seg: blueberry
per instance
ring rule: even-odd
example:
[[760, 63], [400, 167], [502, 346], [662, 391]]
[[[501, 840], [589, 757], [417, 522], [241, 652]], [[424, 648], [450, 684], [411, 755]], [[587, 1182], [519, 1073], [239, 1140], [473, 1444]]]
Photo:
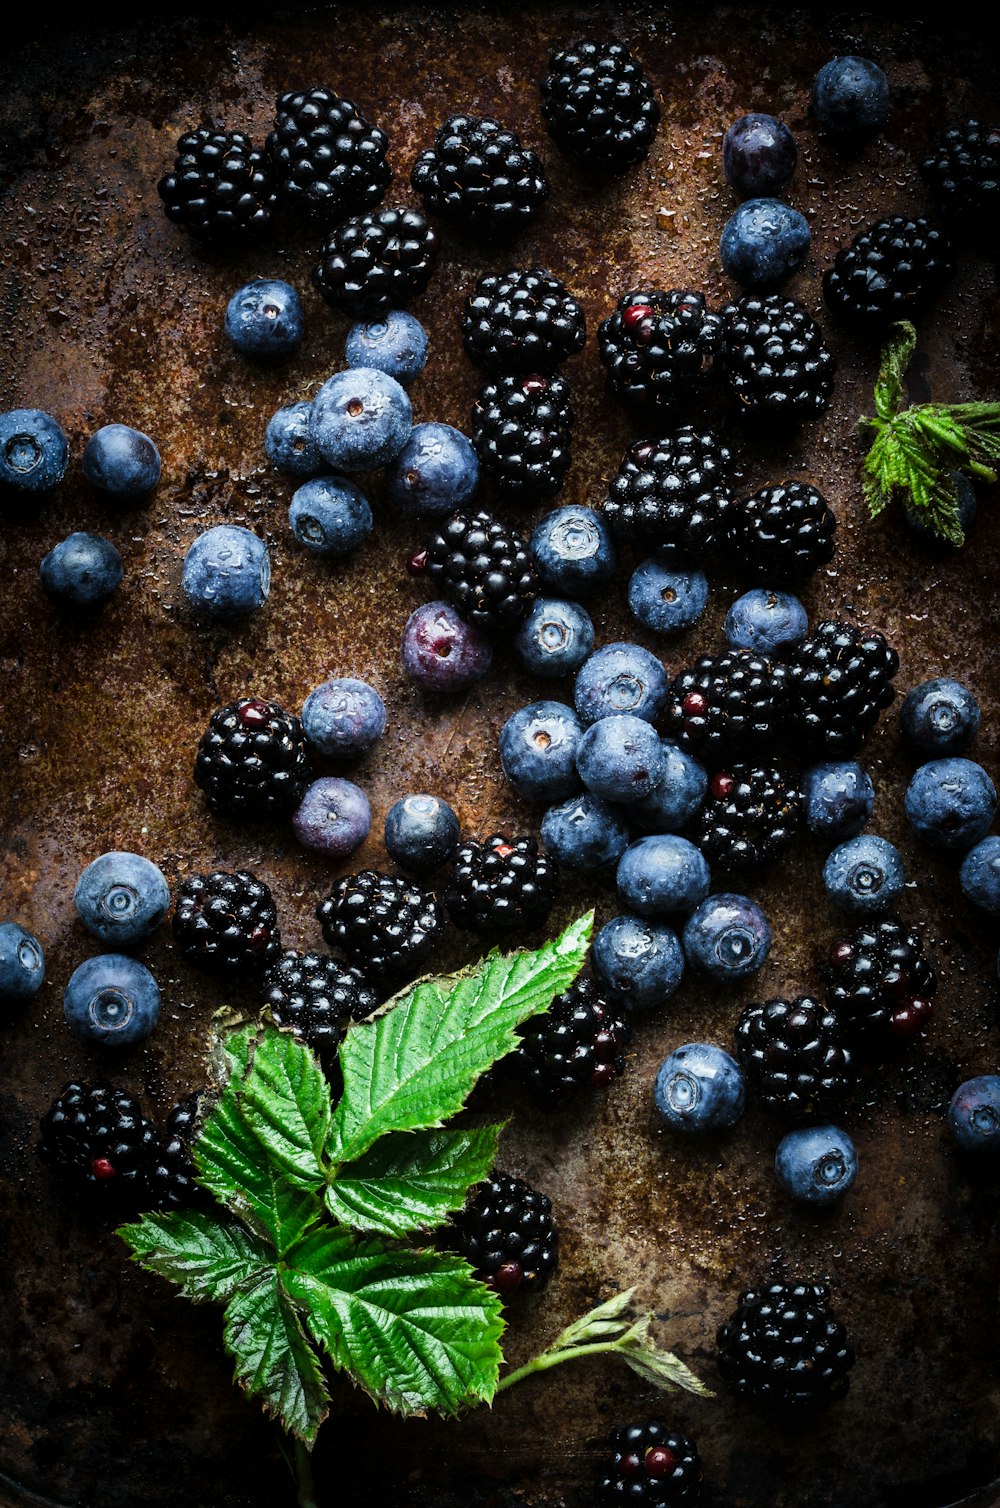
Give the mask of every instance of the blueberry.
[[991, 914], [1000, 915], [1000, 837], [992, 835], [986, 837], [968, 852], [963, 860], [959, 874], [962, 891], [968, 900]]
[[905, 881], [903, 862], [898, 849], [886, 839], [869, 834], [849, 838], [829, 854], [823, 869], [824, 886], [831, 901], [841, 909], [852, 914], [866, 916], [873, 915], [895, 904], [902, 893]]
[[387, 716], [384, 701], [374, 688], [362, 680], [351, 678], [333, 678], [312, 690], [304, 702], [301, 715], [302, 728], [309, 743], [324, 755], [341, 758], [355, 758], [364, 754], [381, 738], [386, 728]]
[[617, 862], [629, 845], [629, 830], [620, 812], [615, 806], [588, 792], [583, 792], [547, 809], [541, 824], [541, 837], [544, 845], [561, 865], [585, 872], [595, 872]]
[[684, 954], [675, 932], [664, 925], [628, 915], [619, 915], [602, 927], [594, 938], [591, 953], [594, 970], [618, 1001], [630, 1009], [645, 1010], [661, 1005], [677, 990], [684, 972]]
[[502, 767], [509, 782], [519, 794], [527, 799], [557, 802], [577, 792], [581, 784], [576, 765], [576, 756], [583, 729], [572, 708], [556, 701], [542, 700], [518, 709], [505, 722], [500, 734], [499, 747]]
[[870, 776], [860, 765], [852, 761], [818, 763], [806, 771], [802, 783], [805, 819], [810, 830], [828, 839], [844, 839], [859, 833], [871, 815], [874, 802], [874, 785]]
[[966, 686], [950, 678], [938, 677], [923, 682], [908, 693], [901, 708], [902, 727], [910, 742], [923, 752], [939, 756], [955, 755], [963, 752], [979, 729], [981, 716], [976, 698]]
[[631, 805], [628, 812], [629, 820], [642, 829], [656, 833], [673, 832], [682, 827], [700, 808], [704, 800], [708, 783], [707, 772], [696, 759], [670, 740], [662, 740], [663, 770], [660, 782], [650, 795]]
[[67, 468], [69, 453], [68, 440], [60, 425], [51, 415], [36, 409], [17, 409], [0, 413], [0, 484], [24, 493], [39, 494], [52, 490], [62, 480]]
[[599, 513], [585, 506], [563, 506], [548, 513], [536, 525], [530, 537], [529, 548], [543, 584], [552, 591], [570, 598], [582, 597], [607, 584], [613, 576], [617, 562], [617, 550], [609, 528]]
[[930, 846], [951, 851], [969, 850], [989, 832], [997, 810], [997, 794], [993, 782], [981, 765], [965, 758], [950, 757], [924, 763], [915, 772], [907, 788], [904, 800], [906, 815], [914, 829]]
[[628, 602], [631, 613], [641, 624], [655, 633], [670, 634], [683, 631], [698, 621], [705, 609], [708, 598], [708, 584], [706, 576], [700, 570], [669, 568], [656, 559], [641, 562], [629, 580]]
[[[952, 471], [949, 476], [956, 490], [958, 523], [963, 535], [967, 535], [975, 519], [977, 511], [977, 497], [971, 480], [962, 472]], [[925, 522], [923, 516], [904, 506], [904, 521], [917, 541], [936, 553], [953, 551], [956, 547], [938, 534]]]
[[89, 958], [74, 971], [66, 987], [63, 1004], [66, 1021], [76, 1036], [91, 1044], [113, 1047], [129, 1046], [146, 1038], [156, 1026], [160, 1012], [160, 992], [153, 975], [144, 965], [126, 955], [111, 953]]
[[37, 993], [45, 977], [44, 955], [40, 943], [31, 933], [15, 922], [0, 923], [0, 1003], [24, 1002]]
[[725, 620], [724, 630], [727, 641], [732, 647], [749, 650], [768, 656], [799, 643], [805, 636], [808, 626], [807, 611], [798, 598], [785, 592], [764, 588], [754, 588], [739, 597], [730, 607]]
[[315, 478], [328, 470], [327, 463], [314, 445], [310, 434], [311, 402], [301, 401], [275, 410], [268, 422], [265, 433], [265, 450], [272, 463], [281, 473], [300, 479]]
[[235, 348], [243, 354], [263, 360], [280, 361], [293, 354], [302, 342], [304, 331], [304, 317], [301, 301], [297, 290], [286, 282], [278, 280], [259, 280], [244, 285], [229, 299], [224, 322], [225, 333]]
[[870, 59], [848, 55], [836, 57], [824, 64], [815, 77], [811, 95], [812, 108], [821, 127], [832, 134], [844, 138], [859, 137], [876, 132], [887, 123], [891, 108], [890, 91], [887, 77], [881, 68]]
[[318, 476], [306, 481], [294, 492], [289, 510], [289, 524], [296, 540], [315, 553], [332, 558], [344, 558], [356, 551], [372, 533], [373, 521], [370, 505], [356, 485], [344, 476]]
[[761, 908], [748, 897], [732, 893], [718, 893], [706, 897], [688, 919], [683, 932], [683, 945], [686, 960], [713, 979], [728, 982], [748, 976], [761, 968], [769, 954], [772, 938], [771, 928]]
[[101, 428], [87, 441], [82, 458], [82, 471], [88, 481], [117, 499], [131, 501], [144, 497], [154, 489], [160, 479], [161, 461], [157, 446], [147, 434], [122, 424], [111, 424]]
[[1000, 1076], [990, 1074], [971, 1078], [959, 1086], [949, 1104], [947, 1115], [949, 1130], [960, 1148], [971, 1151], [996, 1151], [1000, 1146]]
[[408, 440], [412, 427], [412, 407], [405, 389], [392, 377], [371, 368], [355, 368], [335, 374], [320, 389], [313, 401], [310, 419], [310, 437], [322, 456], [336, 470], [352, 473], [385, 466], [397, 456]]
[[242, 526], [218, 525], [203, 532], [192, 543], [185, 556], [182, 581], [184, 590], [193, 608], [213, 618], [239, 617], [259, 609], [267, 598], [270, 587], [270, 560], [266, 546], [256, 534]]
[[665, 707], [669, 689], [669, 680], [662, 664], [652, 653], [639, 645], [626, 642], [615, 642], [596, 651], [582, 665], [575, 680], [574, 697], [577, 712], [583, 722], [592, 723], [612, 715], [625, 714], [641, 718], [651, 723], [656, 720]]
[[711, 1043], [692, 1042], [675, 1049], [661, 1064], [654, 1081], [654, 1105], [663, 1122], [673, 1129], [689, 1134], [701, 1135], [728, 1129], [738, 1121], [745, 1108], [746, 1093], [744, 1076], [738, 1064], [729, 1053]]
[[120, 554], [114, 545], [102, 536], [77, 531], [66, 537], [50, 550], [40, 563], [41, 581], [47, 593], [62, 604], [77, 608], [88, 608], [104, 602], [117, 588], [123, 577], [123, 566]]
[[762, 197], [744, 201], [726, 222], [720, 240], [720, 254], [724, 270], [731, 279], [749, 289], [774, 289], [784, 283], [801, 268], [810, 250], [811, 234], [809, 223], [801, 213], [775, 198]]
[[624, 715], [603, 718], [586, 729], [577, 746], [576, 761], [579, 775], [587, 789], [607, 800], [626, 804], [638, 801], [650, 794], [661, 781], [664, 769], [664, 758], [659, 738], [651, 724], [638, 717]]
[[382, 317], [353, 325], [348, 332], [345, 343], [345, 358], [349, 367], [366, 367], [378, 369], [408, 388], [426, 365], [428, 342], [426, 331], [415, 317], [403, 310], [389, 310]]
[[385, 817], [384, 838], [387, 853], [400, 867], [418, 874], [427, 873], [437, 868], [453, 855], [460, 833], [459, 819], [450, 804], [435, 796], [421, 793], [406, 796], [395, 802]]
[[678, 912], [690, 912], [708, 893], [710, 882], [709, 867], [701, 851], [688, 840], [679, 835], [647, 835], [632, 843], [619, 861], [616, 876], [617, 893], [620, 902], [631, 913], [645, 917], [659, 917]]
[[371, 821], [370, 805], [363, 791], [350, 781], [336, 777], [322, 777], [309, 784], [298, 807], [293, 814], [292, 822], [296, 835], [303, 846], [333, 858], [342, 858], [355, 851], [369, 835]]
[[402, 664], [407, 673], [427, 690], [448, 693], [467, 689], [486, 674], [492, 662], [492, 647], [481, 632], [463, 620], [447, 601], [432, 601], [419, 606], [410, 616], [404, 628], [401, 647]]
[[386, 471], [388, 493], [395, 504], [411, 517], [435, 517], [447, 515], [457, 510], [475, 494], [479, 481], [479, 460], [471, 440], [450, 424], [430, 422], [414, 426], [404, 446]]
[[798, 1127], [782, 1137], [775, 1155], [775, 1172], [781, 1186], [793, 1199], [814, 1206], [823, 1207], [835, 1202], [855, 1183], [858, 1167], [857, 1153], [853, 1141], [845, 1132], [831, 1125]]
[[166, 915], [170, 902], [169, 888], [162, 872], [152, 861], [129, 851], [110, 851], [93, 860], [81, 873], [74, 891], [74, 905], [84, 926], [102, 942], [124, 948], [143, 940], [154, 932]]
[[727, 181], [736, 192], [746, 197], [770, 196], [779, 192], [793, 176], [797, 160], [797, 149], [792, 133], [782, 121], [769, 114], [755, 112], [741, 116], [730, 125], [723, 138], [722, 153], [723, 170]]
[[515, 633], [514, 647], [523, 664], [535, 674], [548, 678], [560, 677], [576, 671], [593, 651], [595, 634], [592, 621], [585, 609], [575, 602], [539, 597], [533, 601]]

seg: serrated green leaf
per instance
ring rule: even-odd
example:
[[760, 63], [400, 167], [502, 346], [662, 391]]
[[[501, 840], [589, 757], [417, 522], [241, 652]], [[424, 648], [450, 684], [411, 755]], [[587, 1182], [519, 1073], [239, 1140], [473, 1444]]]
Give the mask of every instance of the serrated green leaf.
[[142, 1266], [176, 1283], [182, 1294], [196, 1302], [225, 1301], [241, 1286], [254, 1282], [273, 1261], [273, 1255], [266, 1246], [236, 1222], [220, 1214], [190, 1210], [189, 1212], [148, 1212], [137, 1221], [120, 1227], [116, 1233], [132, 1248], [133, 1259]]
[[295, 1307], [281, 1285], [277, 1271], [273, 1266], [253, 1287], [236, 1291], [225, 1310], [224, 1343], [235, 1361], [235, 1380], [252, 1396], [259, 1398], [265, 1409], [279, 1420], [286, 1431], [311, 1444], [328, 1411], [328, 1394], [320, 1363]]
[[461, 1208], [470, 1187], [486, 1178], [495, 1160], [499, 1126], [488, 1126], [469, 1131], [430, 1130], [386, 1135], [357, 1161], [345, 1166], [326, 1190], [326, 1207], [337, 1220], [357, 1230], [400, 1236], [419, 1230], [433, 1230], [448, 1214]]
[[883, 350], [880, 370], [875, 389], [874, 398], [877, 416], [884, 421], [890, 420], [902, 406], [903, 392], [903, 379], [916, 345], [916, 329], [910, 322], [900, 321], [893, 326], [893, 333]]
[[576, 920], [558, 937], [537, 950], [504, 955], [494, 951], [477, 967], [450, 977], [424, 980], [402, 995], [386, 1014], [351, 1028], [339, 1049], [344, 1088], [334, 1116], [328, 1154], [333, 1163], [353, 1162], [386, 1133], [437, 1127], [460, 1110], [480, 1074], [517, 1045], [516, 1026], [547, 1008], [554, 996], [567, 988], [584, 964], [593, 922], [593, 912]]
[[629, 1368], [645, 1380], [667, 1391], [683, 1390], [710, 1399], [714, 1394], [675, 1353], [660, 1349], [649, 1334], [650, 1315], [638, 1320], [622, 1338], [620, 1353]]
[[343, 1229], [324, 1228], [311, 1233], [289, 1255], [281, 1283], [300, 1309], [312, 1336], [324, 1349], [335, 1366], [346, 1370], [375, 1400], [404, 1415], [433, 1410], [452, 1415], [473, 1403], [493, 1398], [502, 1357], [499, 1342], [504, 1326], [499, 1297], [474, 1277], [468, 1265], [452, 1254], [414, 1249]]
[[289, 1033], [263, 1027], [254, 1040], [245, 1068], [231, 1080], [240, 1112], [267, 1151], [272, 1161], [285, 1171], [289, 1179], [305, 1188], [317, 1188], [326, 1180], [321, 1158], [328, 1137], [332, 1111], [330, 1086], [313, 1052]]

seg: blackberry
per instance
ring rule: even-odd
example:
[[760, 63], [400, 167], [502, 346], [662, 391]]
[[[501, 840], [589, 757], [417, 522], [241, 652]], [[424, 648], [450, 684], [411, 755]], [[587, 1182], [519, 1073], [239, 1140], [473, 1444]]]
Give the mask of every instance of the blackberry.
[[824, 620], [796, 648], [787, 663], [790, 710], [795, 733], [808, 747], [832, 756], [856, 751], [884, 708], [894, 700], [892, 680], [899, 668], [898, 654], [878, 631], [860, 628], [846, 621]]
[[713, 755], [732, 750], [766, 749], [776, 742], [786, 717], [787, 688], [785, 667], [749, 651], [730, 649], [718, 655], [701, 657], [693, 668], [680, 674], [671, 684], [665, 715], [665, 734], [694, 754]]
[[542, 162], [534, 152], [523, 146], [518, 136], [493, 118], [459, 114], [449, 117], [436, 133], [435, 145], [419, 154], [411, 174], [412, 187], [423, 199], [426, 209], [480, 238], [489, 240], [513, 235], [535, 219], [550, 191]]
[[138, 1100], [125, 1090], [103, 1082], [92, 1085], [73, 1081], [67, 1084], [40, 1120], [41, 1137], [37, 1149], [39, 1156], [83, 1189], [100, 1190], [126, 1197], [139, 1206], [148, 1193], [148, 1176], [157, 1152], [157, 1137], [152, 1125], [143, 1114]]
[[207, 241], [233, 240], [257, 234], [269, 226], [276, 196], [272, 170], [267, 155], [254, 147], [249, 137], [240, 132], [221, 132], [202, 127], [179, 137], [174, 171], [160, 179], [157, 188], [168, 218], [194, 237]]
[[823, 277], [823, 294], [829, 308], [857, 329], [880, 336], [893, 321], [913, 319], [931, 304], [953, 272], [950, 243], [945, 233], [923, 218], [896, 216], [870, 225], [859, 232], [849, 246], [840, 249]]
[[735, 1031], [738, 1054], [749, 1083], [755, 1088], [766, 1106], [786, 1120], [796, 1122], [826, 1118], [839, 1107], [853, 1083], [852, 1061], [838, 1017], [823, 1003], [806, 995], [791, 1000], [775, 999], [749, 1006], [742, 1014]]
[[762, 295], [750, 292], [722, 309], [723, 332], [719, 359], [731, 392], [746, 418], [780, 424], [796, 425], [820, 415], [828, 408], [837, 364], [834, 355], [825, 345], [821, 328], [798, 301], [779, 294]]
[[549, 71], [541, 82], [541, 106], [550, 134], [562, 150], [596, 172], [619, 174], [647, 157], [660, 122], [661, 108], [639, 63], [621, 42], [598, 42], [587, 39], [574, 41], [550, 54]]
[[686, 835], [699, 847], [712, 869], [747, 870], [769, 863], [788, 847], [800, 822], [802, 814], [802, 795], [789, 771], [776, 767], [734, 763], [715, 774], [709, 782], [706, 798], [693, 819]]
[[559, 279], [541, 269], [513, 270], [501, 275], [485, 274], [480, 277], [464, 308], [461, 323], [464, 349], [476, 364], [493, 373], [549, 373], [584, 347], [586, 331], [584, 308]]
[[613, 314], [598, 325], [599, 352], [614, 396], [631, 407], [663, 412], [702, 394], [713, 368], [723, 329], [720, 316], [708, 311], [703, 294], [687, 290], [638, 290], [622, 295]]
[[326, 303], [355, 319], [370, 318], [391, 308], [399, 308], [425, 290], [437, 262], [439, 237], [419, 209], [388, 207], [373, 213], [348, 218], [330, 233], [318, 265], [312, 271], [312, 282]]
[[276, 703], [259, 698], [245, 698], [214, 711], [198, 746], [193, 779], [205, 793], [208, 808], [215, 813], [240, 817], [259, 817], [288, 812], [298, 805], [311, 774], [305, 737], [299, 718], [282, 710]]
[[558, 1264], [558, 1232], [552, 1217], [550, 1199], [518, 1177], [495, 1172], [474, 1190], [464, 1209], [454, 1217], [458, 1250], [483, 1280], [502, 1294], [514, 1291], [535, 1292], [544, 1288]]
[[937, 985], [936, 974], [923, 955], [920, 935], [893, 916], [861, 923], [849, 936], [838, 939], [831, 948], [825, 974], [828, 1003], [840, 1021], [843, 1030], [853, 1038], [869, 1042], [890, 1035], [903, 1039], [918, 1030], [930, 1016]]
[[523, 537], [500, 519], [483, 510], [473, 512], [457, 512], [445, 521], [441, 531], [430, 539], [426, 548], [426, 569], [438, 592], [450, 601], [466, 621], [477, 628], [489, 632], [514, 629], [539, 591], [536, 571]]
[[671, 1430], [663, 1421], [649, 1421], [644, 1423], [621, 1426], [611, 1432], [608, 1443], [613, 1455], [611, 1463], [604, 1468], [598, 1482], [596, 1502], [599, 1508], [617, 1508], [627, 1504], [637, 1508], [683, 1508], [697, 1504], [700, 1498], [703, 1469], [696, 1446], [688, 1437]]
[[941, 213], [954, 222], [985, 237], [994, 232], [1000, 220], [1000, 128], [989, 127], [973, 118], [950, 125], [930, 155], [920, 163], [920, 172], [931, 191]]
[[637, 441], [624, 456], [601, 510], [615, 533], [621, 540], [634, 540], [667, 553], [676, 549], [700, 559], [719, 551], [727, 536], [731, 496], [728, 483], [730, 453], [712, 431], [683, 426], [657, 441]]
[[377, 1008], [380, 1000], [361, 970], [331, 957], [288, 950], [269, 970], [262, 981], [262, 998], [277, 1026], [291, 1029], [298, 1038], [328, 1060], [335, 1053], [351, 1019], [363, 1020]]
[[197, 1170], [190, 1151], [192, 1141], [197, 1133], [204, 1095], [203, 1091], [195, 1091], [173, 1107], [165, 1123], [165, 1132], [149, 1172], [149, 1187], [152, 1206], [159, 1209], [183, 1209], [211, 1205], [211, 1197], [195, 1181]]
[[273, 128], [264, 144], [271, 160], [281, 200], [289, 209], [308, 220], [330, 224], [381, 202], [392, 176], [386, 157], [388, 138], [382, 130], [370, 124], [354, 104], [326, 88], [315, 88], [307, 91], [283, 93], [278, 99]]
[[743, 574], [771, 585], [779, 585], [803, 578], [831, 560], [835, 547], [836, 518], [822, 494], [812, 484], [791, 480], [763, 488], [731, 510], [730, 546], [736, 568]]
[[367, 869], [338, 880], [327, 897], [320, 903], [316, 913], [328, 946], [342, 950], [350, 962], [377, 984], [397, 979], [414, 970], [430, 953], [444, 924], [435, 895], [414, 882]]
[[528, 930], [545, 922], [556, 898], [558, 873], [556, 860], [543, 851], [533, 836], [508, 838], [502, 834], [493, 834], [481, 842], [471, 838], [461, 842], [456, 849], [453, 870], [444, 898], [449, 915], [457, 926], [478, 933], [518, 928]]
[[472, 413], [472, 436], [482, 467], [489, 473], [500, 492], [512, 501], [552, 496], [560, 490], [570, 461], [570, 433], [573, 417], [568, 384], [558, 375], [503, 375], [483, 386]]
[[854, 1354], [844, 1328], [829, 1309], [829, 1290], [825, 1284], [775, 1282], [743, 1292], [732, 1316], [717, 1330], [718, 1368], [724, 1380], [737, 1395], [778, 1406], [821, 1407], [843, 1397], [848, 1390]]
[[584, 977], [575, 981], [567, 990], [555, 998], [547, 1012], [534, 1018], [521, 1031], [521, 1041], [514, 1058], [539, 1103], [546, 1108], [559, 1108], [579, 1090], [587, 1087], [606, 1088], [625, 1071], [625, 1050], [632, 1032], [625, 1013], [604, 995], [592, 979]]
[[280, 936], [276, 909], [269, 887], [250, 873], [214, 871], [190, 876], [180, 886], [173, 918], [173, 935], [187, 958], [204, 968], [225, 973], [250, 972], [265, 969], [277, 959], [280, 951]]

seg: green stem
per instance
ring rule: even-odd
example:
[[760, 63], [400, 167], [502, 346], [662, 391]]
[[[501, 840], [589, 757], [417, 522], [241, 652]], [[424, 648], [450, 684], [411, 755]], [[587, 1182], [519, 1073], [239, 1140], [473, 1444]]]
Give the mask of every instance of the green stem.
[[295, 1443], [295, 1475], [298, 1492], [297, 1502], [299, 1508], [317, 1508], [315, 1485], [310, 1453], [302, 1441], [296, 1438]]
[[553, 1350], [542, 1353], [508, 1375], [499, 1382], [496, 1391], [500, 1392], [533, 1374], [547, 1370], [564, 1362], [584, 1356], [600, 1354], [609, 1354], [619, 1351], [620, 1347], [617, 1341], [597, 1342], [587, 1345], [578, 1345], [562, 1350]]

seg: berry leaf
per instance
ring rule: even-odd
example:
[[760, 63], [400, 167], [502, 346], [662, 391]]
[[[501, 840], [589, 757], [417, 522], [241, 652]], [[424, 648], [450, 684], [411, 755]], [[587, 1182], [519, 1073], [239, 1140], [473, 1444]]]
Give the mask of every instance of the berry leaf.
[[272, 1159], [292, 1181], [310, 1189], [326, 1180], [320, 1157], [330, 1132], [331, 1110], [330, 1086], [313, 1052], [290, 1034], [271, 1028], [256, 1036], [247, 1066], [235, 1084], [240, 1111]]
[[224, 1338], [226, 1348], [236, 1361], [235, 1378], [250, 1396], [258, 1397], [266, 1410], [278, 1419], [286, 1431], [311, 1444], [328, 1411], [328, 1393], [318, 1356], [305, 1331], [301, 1320], [281, 1281], [279, 1271], [272, 1266], [252, 1287], [235, 1291], [225, 1311]]
[[137, 1222], [121, 1226], [116, 1233], [132, 1248], [133, 1259], [142, 1266], [178, 1284], [183, 1295], [196, 1302], [227, 1301], [238, 1288], [256, 1282], [273, 1263], [273, 1254], [267, 1246], [236, 1222], [212, 1214], [193, 1212], [146, 1213]]
[[500, 1126], [488, 1126], [469, 1131], [430, 1130], [386, 1135], [356, 1162], [344, 1167], [326, 1191], [327, 1211], [344, 1224], [359, 1230], [401, 1236], [415, 1231], [435, 1229], [450, 1213], [461, 1208], [470, 1187], [486, 1178], [494, 1163]]

